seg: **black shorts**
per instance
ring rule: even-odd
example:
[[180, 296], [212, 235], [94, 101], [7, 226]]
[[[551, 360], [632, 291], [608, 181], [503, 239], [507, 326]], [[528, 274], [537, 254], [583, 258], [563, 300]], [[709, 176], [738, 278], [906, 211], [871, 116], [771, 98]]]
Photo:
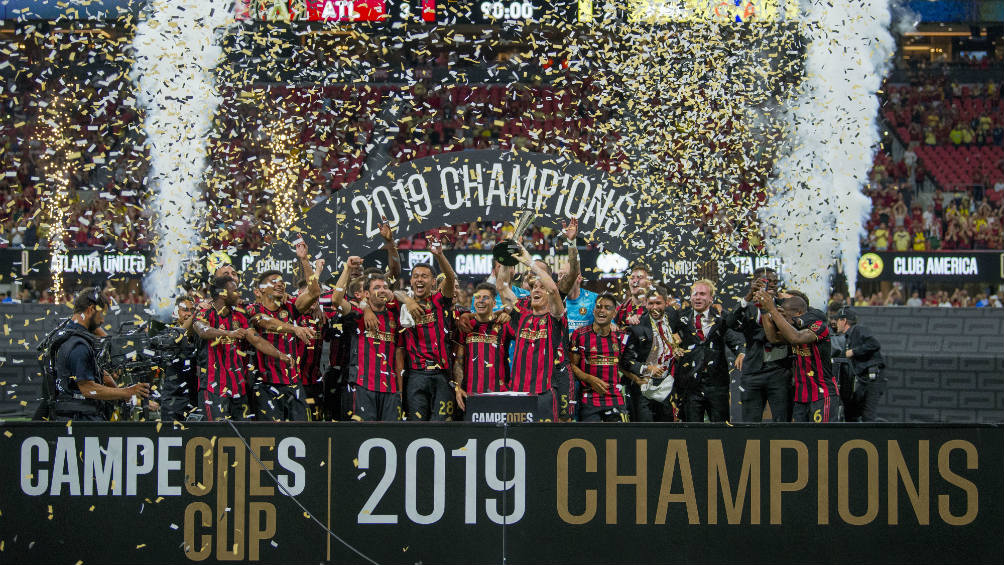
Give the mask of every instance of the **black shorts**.
[[399, 421], [403, 419], [401, 397], [400, 393], [379, 392], [373, 391], [357, 385], [350, 385], [352, 392], [353, 404], [350, 416], [353, 420], [366, 421]]
[[407, 375], [405, 404], [406, 403], [408, 421], [450, 421], [454, 420], [455, 404], [455, 394], [444, 371], [437, 370], [433, 371], [423, 370], [410, 370]]
[[580, 403], [578, 410], [580, 422], [628, 422], [629, 419], [626, 407], [598, 407]]
[[206, 421], [221, 421], [225, 419], [240, 420], [249, 419], [254, 419], [252, 414], [248, 414], [246, 397], [240, 397], [222, 396], [218, 394], [209, 392], [208, 390], [201, 390], [199, 394], [201, 405], [199, 408], [203, 411]]
[[556, 391], [553, 389], [536, 396], [537, 401], [534, 416], [536, 422], [553, 422], [558, 420], [558, 401]]
[[793, 407], [793, 422], [824, 423], [844, 421], [843, 408], [839, 395], [831, 394], [819, 400], [807, 403], [798, 402], [794, 402]]
[[257, 421], [307, 421], [307, 414], [306, 395], [304, 389], [299, 385], [286, 385], [262, 383], [256, 388], [257, 397], [256, 401], [257, 413]]

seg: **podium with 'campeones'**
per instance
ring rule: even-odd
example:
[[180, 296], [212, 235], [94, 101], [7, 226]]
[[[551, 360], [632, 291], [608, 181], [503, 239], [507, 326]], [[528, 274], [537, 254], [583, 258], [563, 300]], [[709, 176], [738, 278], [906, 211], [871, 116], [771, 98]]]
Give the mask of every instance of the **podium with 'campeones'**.
[[468, 396], [466, 402], [465, 421], [480, 423], [511, 423], [534, 422], [538, 421], [535, 414], [536, 402], [536, 397], [528, 393], [516, 392], [493, 392], [495, 393], [473, 394]]

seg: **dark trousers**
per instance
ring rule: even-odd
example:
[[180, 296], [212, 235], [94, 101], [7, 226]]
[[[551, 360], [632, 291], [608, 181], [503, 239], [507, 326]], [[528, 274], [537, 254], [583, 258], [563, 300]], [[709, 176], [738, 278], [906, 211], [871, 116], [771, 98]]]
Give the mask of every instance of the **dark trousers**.
[[687, 391], [682, 391], [682, 422], [704, 422], [706, 416], [710, 422], [726, 422], [729, 418], [729, 387], [714, 386], [704, 384]]
[[257, 421], [307, 421], [306, 393], [300, 385], [288, 385], [261, 383], [257, 388], [257, 400], [256, 404], [258, 412]]
[[628, 415], [624, 407], [599, 407], [583, 404], [579, 406], [579, 422], [628, 422]]
[[877, 412], [878, 406], [886, 391], [887, 383], [880, 374], [875, 380], [869, 380], [867, 376], [856, 378], [852, 399], [846, 408], [848, 421], [861, 422], [871, 422], [877, 420]]
[[844, 422], [843, 407], [839, 395], [834, 394], [824, 397], [819, 400], [807, 403], [799, 402], [794, 402], [793, 415], [792, 422], [815, 423]]
[[627, 411], [631, 422], [676, 422], [675, 411], [672, 405], [676, 395], [675, 392], [661, 402], [647, 398], [642, 393], [639, 385], [632, 382], [625, 386], [624, 391]]
[[351, 385], [347, 383], [344, 375], [340, 368], [329, 368], [323, 377], [322, 412], [325, 420], [340, 421], [346, 421], [350, 419], [348, 412], [352, 409], [353, 402]]
[[783, 369], [748, 375], [744, 373], [741, 377], [741, 403], [742, 423], [761, 423], [765, 405], [769, 404], [773, 422], [790, 422], [789, 405], [790, 371]]
[[556, 392], [553, 388], [536, 396], [536, 407], [534, 416], [536, 422], [553, 422], [558, 420], [558, 402]]
[[177, 375], [169, 375], [164, 379], [162, 388], [163, 388], [160, 400], [160, 410], [161, 418], [162, 422], [184, 421], [193, 407], [190, 405], [187, 384]]
[[315, 421], [325, 421], [327, 418], [325, 413], [324, 400], [324, 386], [322, 381], [302, 386], [306, 395], [307, 413], [308, 420]]
[[349, 385], [352, 392], [353, 405], [350, 415], [353, 420], [366, 421], [399, 421], [403, 419], [403, 413], [400, 394], [396, 393], [372, 391], [361, 386], [355, 385]]
[[445, 373], [440, 370], [431, 371], [425, 370], [410, 370], [407, 375], [406, 394], [405, 402], [408, 420], [417, 421], [453, 421], [455, 396]]
[[202, 409], [205, 415], [205, 421], [220, 421], [225, 419], [242, 420], [248, 416], [247, 401], [245, 397], [239, 397], [223, 396], [216, 393], [212, 393], [207, 390], [203, 390], [199, 392], [202, 403]]

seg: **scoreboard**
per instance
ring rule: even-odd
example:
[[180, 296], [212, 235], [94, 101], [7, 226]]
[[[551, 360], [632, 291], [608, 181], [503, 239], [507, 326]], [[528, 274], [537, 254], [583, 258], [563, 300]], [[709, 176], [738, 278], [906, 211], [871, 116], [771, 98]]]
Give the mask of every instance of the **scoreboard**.
[[237, 17], [265, 20], [324, 22], [338, 24], [435, 24], [458, 25], [541, 24], [590, 24], [604, 22], [624, 22], [632, 24], [657, 24], [711, 22], [773, 22], [798, 19], [799, 13], [798, 0], [239, 0]]
[[506, 23], [542, 23], [556, 20], [574, 22], [578, 16], [579, 3], [590, 5], [592, 0], [491, 0], [481, 1], [425, 0], [287, 0], [243, 0], [238, 9], [237, 17], [277, 21], [306, 21], [345, 24], [393, 24], [397, 23], [418, 24], [425, 23], [487, 25]]

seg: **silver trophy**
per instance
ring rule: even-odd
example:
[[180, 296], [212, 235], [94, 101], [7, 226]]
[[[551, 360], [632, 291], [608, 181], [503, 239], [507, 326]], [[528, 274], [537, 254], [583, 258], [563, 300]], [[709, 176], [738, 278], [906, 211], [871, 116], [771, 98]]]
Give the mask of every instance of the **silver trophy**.
[[516, 243], [536, 218], [536, 213], [532, 211], [523, 211], [518, 213], [514, 225], [514, 230], [512, 238], [501, 241], [493, 248], [493, 253], [494, 259], [504, 266], [514, 266], [519, 263], [517, 256], [521, 253], [519, 245]]

